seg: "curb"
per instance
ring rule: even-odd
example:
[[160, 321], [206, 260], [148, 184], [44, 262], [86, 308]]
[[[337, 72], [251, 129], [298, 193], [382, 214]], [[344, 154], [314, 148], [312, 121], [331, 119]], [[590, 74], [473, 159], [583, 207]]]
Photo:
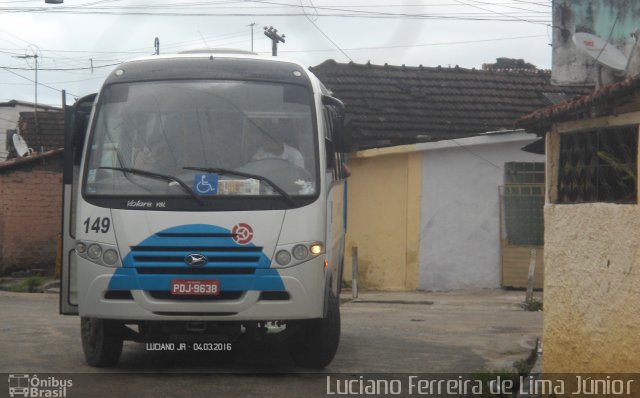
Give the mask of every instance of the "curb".
[[[539, 380], [542, 373], [542, 343], [540, 338], [536, 338], [536, 344], [529, 357], [533, 362], [532, 368], [530, 370], [525, 376], [530, 376], [534, 378], [534, 380]], [[522, 398], [527, 397], [531, 398], [532, 397], [536, 398], [542, 396], [539, 394], [533, 394], [528, 391], [528, 388], [525, 388], [515, 396], [519, 398], [522, 397]]]

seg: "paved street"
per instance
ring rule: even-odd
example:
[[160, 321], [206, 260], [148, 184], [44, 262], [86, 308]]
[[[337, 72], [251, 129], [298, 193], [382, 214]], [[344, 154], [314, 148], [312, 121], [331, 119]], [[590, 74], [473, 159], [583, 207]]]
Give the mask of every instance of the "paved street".
[[[323, 396], [327, 385], [324, 380], [295, 368], [282, 343], [275, 337], [248, 345], [234, 345], [232, 358], [213, 355], [209, 353], [147, 351], [144, 345], [126, 342], [119, 368], [109, 370], [95, 369], [85, 365], [81, 348], [78, 317], [58, 316], [57, 295], [0, 292], [3, 321], [0, 327], [0, 373], [69, 373], [69, 378], [77, 378], [73, 392], [91, 392], [90, 396], [129, 396], [133, 388], [142, 396], [178, 396], [186, 382], [190, 392], [214, 392], [220, 396], [232, 395], [297, 396], [302, 388]], [[529, 354], [542, 330], [542, 313], [525, 312], [519, 306], [524, 299], [524, 293], [498, 290], [481, 290], [468, 292], [428, 293], [419, 292], [401, 293], [362, 293], [358, 300], [344, 302], [342, 306], [342, 337], [338, 353], [326, 372], [338, 374], [389, 373], [468, 373], [509, 368], [514, 361], [525, 358]], [[94, 377], [83, 375], [79, 373], [92, 373]]]

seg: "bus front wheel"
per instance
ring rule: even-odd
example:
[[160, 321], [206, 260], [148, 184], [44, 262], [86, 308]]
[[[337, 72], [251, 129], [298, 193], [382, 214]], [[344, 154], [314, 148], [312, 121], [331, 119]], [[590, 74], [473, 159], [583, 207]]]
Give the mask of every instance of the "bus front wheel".
[[340, 336], [340, 321], [339, 302], [336, 296], [330, 292], [328, 303], [328, 310], [325, 318], [310, 321], [306, 321], [299, 325], [299, 328], [289, 341], [289, 352], [296, 365], [307, 368], [321, 369], [327, 366], [333, 359], [335, 355], [339, 344]]
[[120, 321], [81, 317], [81, 334], [83, 351], [88, 365], [96, 367], [111, 367], [116, 366], [120, 358], [123, 346], [123, 333], [124, 325]]

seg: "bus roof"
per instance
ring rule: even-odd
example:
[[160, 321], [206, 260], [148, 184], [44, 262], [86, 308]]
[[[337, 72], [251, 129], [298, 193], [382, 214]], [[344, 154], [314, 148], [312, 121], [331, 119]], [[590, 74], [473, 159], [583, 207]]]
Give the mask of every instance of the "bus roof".
[[105, 81], [105, 85], [121, 82], [131, 82], [165, 80], [204, 79], [216, 79], [270, 81], [300, 84], [312, 86], [313, 74], [299, 62], [281, 58], [260, 56], [256, 54], [244, 52], [227, 50], [198, 50], [198, 52], [149, 56], [136, 58], [118, 65]]

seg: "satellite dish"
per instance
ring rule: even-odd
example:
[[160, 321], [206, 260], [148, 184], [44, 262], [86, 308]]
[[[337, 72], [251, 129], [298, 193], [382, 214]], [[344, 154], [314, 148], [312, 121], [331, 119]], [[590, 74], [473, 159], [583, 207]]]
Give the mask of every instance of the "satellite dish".
[[574, 33], [573, 40], [577, 48], [581, 50], [593, 58], [598, 62], [612, 69], [619, 71], [625, 71], [627, 66], [628, 60], [627, 58], [620, 50], [610, 43], [595, 35], [583, 32]]
[[13, 139], [13, 144], [17, 154], [17, 156], [21, 158], [27, 156], [34, 151], [30, 148], [29, 148], [25, 140], [18, 134], [13, 134], [12, 141]]

